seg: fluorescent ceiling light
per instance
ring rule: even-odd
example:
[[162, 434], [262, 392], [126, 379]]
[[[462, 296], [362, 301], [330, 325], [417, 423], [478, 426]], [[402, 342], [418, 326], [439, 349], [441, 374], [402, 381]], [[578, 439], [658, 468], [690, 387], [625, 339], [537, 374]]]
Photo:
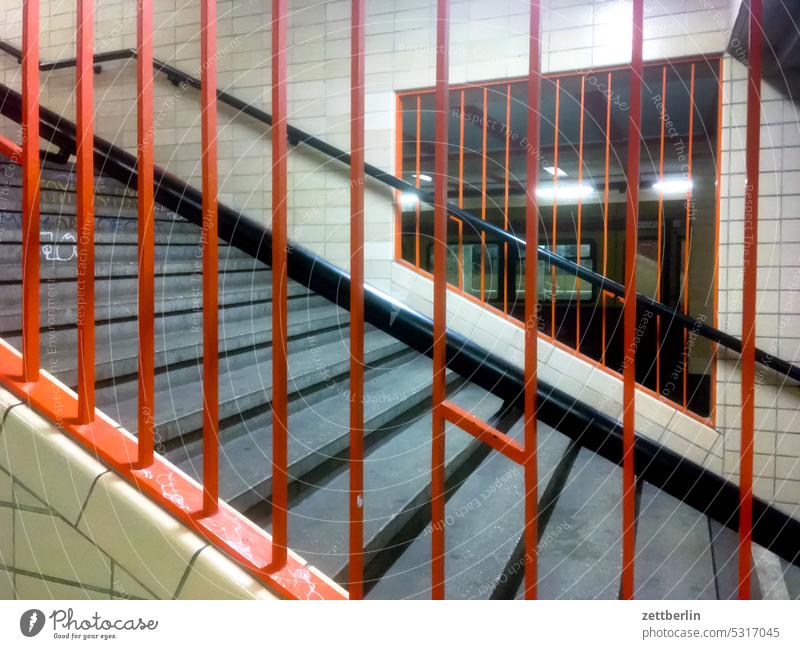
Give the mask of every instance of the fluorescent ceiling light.
[[556, 186], [551, 186], [541, 187], [537, 189], [536, 193], [539, 198], [546, 199], [569, 200], [576, 200], [586, 198], [595, 192], [595, 188], [588, 184], [583, 183], [581, 184], [560, 184]]
[[663, 194], [687, 194], [693, 187], [693, 182], [688, 179], [669, 179], [663, 181], [657, 182], [652, 185], [653, 189]]
[[547, 166], [543, 169], [552, 176], [555, 176], [557, 173], [557, 177], [565, 177], [568, 175], [563, 169], [559, 168], [556, 169], [554, 166]]
[[415, 207], [419, 202], [419, 198], [417, 194], [413, 193], [401, 193], [400, 200], [401, 206], [404, 208], [408, 208]]
[[415, 174], [414, 177], [424, 182], [432, 182], [432, 177], [427, 174], [421, 173], [419, 174]]

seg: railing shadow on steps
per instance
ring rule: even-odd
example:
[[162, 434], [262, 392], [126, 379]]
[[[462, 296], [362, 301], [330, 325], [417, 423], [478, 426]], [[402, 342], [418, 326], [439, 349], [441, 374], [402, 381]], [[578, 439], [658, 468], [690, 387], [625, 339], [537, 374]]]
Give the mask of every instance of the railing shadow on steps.
[[[638, 476], [732, 529], [738, 526], [738, 486], [667, 448], [638, 434], [635, 441], [635, 463]], [[538, 381], [538, 418], [572, 438], [586, 448], [617, 464], [622, 462], [622, 424], [551, 385]], [[520, 405], [523, 389], [523, 371], [454, 331], [447, 330], [447, 367], [498, 396], [510, 406]], [[432, 355], [433, 327], [430, 319], [371, 286], [365, 285], [365, 321], [423, 354]], [[349, 310], [349, 274], [297, 243], [290, 243], [288, 254], [288, 276], [341, 307]], [[796, 565], [800, 565], [800, 549], [795, 542], [800, 536], [800, 521], [759, 498], [754, 498], [753, 509], [754, 518], [753, 537], [756, 542]], [[224, 204], [219, 204], [219, 237], [266, 264], [271, 265], [271, 231]], [[166, 171], [156, 167], [154, 181], [156, 202], [196, 225], [202, 224], [202, 195], [199, 191]], [[137, 188], [137, 157], [95, 136], [94, 157], [96, 170], [132, 188]], [[40, 133], [43, 140], [72, 155], [76, 149], [75, 125], [50, 110], [40, 108]], [[22, 96], [0, 83], [0, 115], [21, 123]]]
[[[737, 353], [742, 352], [742, 340], [706, 324], [705, 319], [689, 315], [647, 296], [636, 293], [637, 304], [663, 318], [667, 329], [676, 326]], [[625, 286], [553, 252], [540, 248], [537, 253], [539, 258], [551, 265], [578, 278], [619, 299], [625, 298]], [[496, 242], [512, 246], [518, 253], [526, 247], [524, 239], [448, 202], [448, 213], [464, 221], [476, 232], [486, 233]], [[348, 153], [298, 128], [287, 125], [287, 138], [292, 145], [304, 145], [349, 167], [351, 159]], [[426, 192], [386, 171], [366, 162], [365, 175], [396, 191], [415, 196], [423, 203], [434, 205], [433, 192]], [[224, 91], [217, 90], [217, 98], [219, 102], [267, 126], [272, 126], [272, 116], [263, 110]], [[800, 367], [756, 347], [755, 358], [757, 362], [779, 374], [787, 376], [800, 384]], [[153, 58], [154, 70], [163, 74], [174, 85], [182, 85], [201, 90], [201, 80], [161, 60]], [[103, 63], [137, 59], [137, 49], [127, 48], [94, 54], [95, 72], [101, 72]], [[65, 58], [49, 62], [40, 62], [40, 71], [52, 71], [76, 67], [76, 58]], [[8, 41], [0, 40], [0, 50], [22, 61], [22, 51]]]

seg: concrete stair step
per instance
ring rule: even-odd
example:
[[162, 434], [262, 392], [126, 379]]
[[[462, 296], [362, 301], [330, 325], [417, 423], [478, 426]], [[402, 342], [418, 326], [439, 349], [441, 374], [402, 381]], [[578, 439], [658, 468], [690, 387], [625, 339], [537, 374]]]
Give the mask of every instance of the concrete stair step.
[[[347, 449], [349, 442], [349, 389], [347, 381], [330, 385], [313, 405], [302, 403], [289, 416], [289, 477], [291, 481], [300, 480], [305, 484], [308, 480], [308, 474]], [[271, 412], [264, 412], [236, 426], [237, 430], [223, 444], [220, 460], [220, 495], [237, 508], [244, 509], [259, 503], [270, 496], [272, 473], [272, 435]], [[368, 370], [365, 376], [365, 435], [386, 434], [385, 427], [404, 413], [424, 405], [429, 400], [432, 376], [430, 359], [409, 351], [379, 367]], [[176, 449], [169, 457], [192, 476], [199, 476], [202, 465], [202, 453], [199, 448]]]
[[[366, 577], [375, 571], [370, 564], [378, 565], [387, 561], [381, 554], [394, 555], [405, 526], [415, 518], [429, 518], [431, 432], [432, 418], [429, 410], [397, 430], [381, 431], [377, 445], [365, 454], [364, 538]], [[326, 481], [311, 488], [309, 494], [291, 508], [289, 516], [289, 538], [291, 546], [317, 568], [344, 583], [347, 579], [349, 520], [348, 502], [349, 476], [347, 461], [343, 459], [336, 474]], [[482, 418], [489, 419], [501, 408], [503, 402], [473, 384], [463, 384], [451, 392], [453, 400]], [[446, 453], [446, 473], [451, 476], [473, 458], [478, 444], [474, 438], [450, 426], [447, 430]]]
[[[154, 284], [156, 301], [163, 295], [165, 299], [189, 295], [195, 296], [202, 288], [202, 274], [199, 269], [195, 273], [180, 275], [161, 275], [155, 278]], [[271, 272], [266, 268], [232, 272], [220, 269], [218, 275], [219, 291], [249, 289], [253, 287], [271, 286]], [[136, 276], [123, 276], [125, 277], [95, 278], [94, 287], [95, 295], [98, 302], [104, 297], [114, 301], [135, 298], [138, 294], [138, 282]], [[77, 294], [77, 285], [75, 281], [66, 280], [48, 283], [45, 290], [40, 290], [43, 299], [50, 309], [58, 308], [63, 304], [74, 304]], [[19, 298], [10, 291], [4, 290], [0, 296], [0, 306], [13, 306]]]
[[[538, 558], [539, 578], [538, 593], [539, 599], [616, 599], [619, 595], [621, 567], [621, 501], [622, 483], [621, 468], [586, 449], [580, 448], [568, 476], [557, 498], [544, 533], [546, 542], [540, 542]], [[522, 588], [516, 595], [522, 597]]]
[[[100, 322], [136, 318], [138, 313], [138, 285], [132, 277], [124, 280], [103, 280], [95, 283], [95, 321]], [[202, 307], [202, 284], [201, 275], [193, 276], [173, 276], [163, 277], [155, 283], [155, 309], [157, 314], [162, 314], [194, 311], [199, 317]], [[269, 301], [272, 297], [271, 277], [268, 271], [261, 271], [257, 273], [220, 273], [219, 288], [219, 306], [244, 305]], [[50, 327], [74, 326], [76, 319], [77, 284], [67, 282], [44, 285], [41, 290], [40, 310], [43, 326]], [[11, 284], [3, 287], [3, 295], [0, 301], [0, 332], [18, 332], [21, 328], [21, 284]], [[289, 298], [302, 298], [308, 295], [308, 289], [290, 281], [288, 291]], [[305, 299], [289, 301], [290, 308], [305, 308]]]
[[[157, 434], [163, 443], [200, 430], [202, 426], [202, 365], [186, 368], [178, 378], [172, 371], [159, 375], [156, 380], [156, 396], [154, 409]], [[220, 362], [219, 393], [219, 418], [223, 420], [257, 408], [268, 409], [271, 396], [271, 360], [261, 359], [251, 352], [245, 355], [254, 362], [243, 362], [241, 367], [229, 368], [226, 362]], [[346, 345], [338, 340], [320, 345], [315, 349], [298, 350], [289, 355], [289, 390], [293, 392], [318, 384], [324, 384], [328, 377], [341, 374], [349, 369], [349, 353]], [[136, 429], [137, 398], [135, 382], [131, 381], [122, 386], [113, 385], [97, 391], [97, 406], [134, 433]], [[367, 362], [373, 362], [404, 350], [403, 345], [382, 332], [372, 331], [365, 336], [365, 358]]]
[[[96, 215], [94, 237], [95, 244], [104, 245], [135, 246], [138, 240], [137, 219], [130, 216], [106, 215]], [[77, 240], [77, 219], [73, 216], [63, 216], [59, 214], [50, 214], [43, 212], [41, 216], [40, 235], [40, 243], [44, 245], [56, 244], [65, 247]], [[185, 221], [157, 220], [154, 229], [154, 240], [155, 244], [190, 245], [198, 245], [201, 240], [200, 228]], [[0, 244], [19, 244], [22, 240], [22, 214], [18, 213], [0, 212]]]
[[[716, 598], [722, 600], [733, 600], [738, 599], [738, 586], [739, 582], [738, 567], [738, 549], [739, 545], [738, 532], [726, 527], [714, 520], [709, 520], [710, 546], [713, 558]], [[762, 599], [762, 593], [754, 561], [751, 565], [751, 599]], [[794, 567], [795, 571], [800, 575], [800, 568]]]
[[[136, 320], [97, 326], [95, 345], [95, 380], [99, 382], [116, 378], [117, 385], [124, 377], [135, 375], [138, 370], [138, 325]], [[182, 317], [171, 317], [166, 325], [158, 318], [155, 336], [156, 355], [155, 362], [156, 370], [172, 365], [199, 361], [202, 356], [202, 324], [195, 313], [190, 315], [196, 322], [181, 322]], [[271, 318], [268, 312], [260, 317], [246, 317], [255, 310], [248, 307], [238, 307], [239, 319], [221, 319], [219, 350], [221, 354], [270, 343], [272, 338]], [[77, 384], [77, 328], [49, 332], [42, 345], [49, 371], [71, 387]], [[347, 324], [347, 314], [331, 303], [325, 302], [321, 305], [302, 310], [296, 309], [288, 313], [288, 333], [291, 338]], [[8, 340], [17, 346], [22, 343], [18, 335]]]
[[696, 510], [648, 483], [643, 483], [637, 516], [635, 565], [635, 598], [640, 599], [716, 599], [715, 575], [708, 518]]
[[[50, 162], [41, 163], [40, 172], [40, 187], [42, 191], [58, 192], [62, 194], [67, 193], [75, 193], [76, 173], [73, 165], [69, 163], [61, 165]], [[123, 184], [109, 177], [103, 176], [95, 176], [94, 187], [95, 193], [106, 195], [136, 197], [136, 193]], [[22, 183], [22, 169], [20, 165], [12, 165], [6, 160], [1, 160], [0, 165], [4, 179], [9, 187], [13, 187], [21, 193]]]
[[[124, 279], [137, 278], [139, 274], [137, 259], [126, 260], [114, 255], [113, 260], [105, 261], [95, 260], [95, 280]], [[169, 259], [155, 260], [154, 273], [156, 279], [177, 275], [200, 274], [200, 259]], [[52, 261], [43, 257], [40, 269], [40, 281], [75, 281], [77, 277], [77, 264], [66, 261]], [[252, 259], [233, 258], [229, 259], [221, 258], [219, 265], [220, 271], [226, 273], [240, 272], [268, 271], [268, 268], [260, 264], [254, 264]], [[0, 276], [1, 282], [22, 282], [21, 258], [8, 261], [0, 255], [0, 263], [7, 264]]]
[[[518, 538], [523, 529], [524, 485], [522, 467], [490, 449], [482, 462], [453, 492], [446, 505], [445, 535], [446, 549], [446, 597], [450, 599], [488, 599], [499, 585], [514, 553]], [[424, 533], [413, 541], [368, 594], [368, 599], [396, 599], [429, 598], [431, 582], [431, 527], [428, 523]], [[568, 446], [569, 439], [540, 422], [538, 441], [539, 483], [540, 503], [547, 484], [555, 478], [555, 471]], [[520, 419], [509, 431], [509, 435], [520, 442], [523, 435], [523, 425]]]
[[[77, 266], [75, 261], [77, 254], [74, 240], [40, 241], [41, 270], [57, 274]], [[196, 242], [186, 243], [177, 243], [173, 241], [166, 241], [154, 245], [154, 256], [157, 264], [191, 262], [195, 264], [201, 264], [201, 251]], [[103, 263], [136, 264], [139, 255], [137, 243], [106, 242], [95, 244], [95, 260], [96, 268], [100, 268]], [[22, 257], [22, 249], [20, 241], [0, 243], [0, 261], [3, 265], [3, 281], [19, 281], [22, 272], [14, 273], [14, 266], [20, 267]], [[230, 262], [248, 262], [250, 268], [261, 268], [265, 265], [237, 248], [224, 244], [219, 245], [219, 260], [220, 268], [225, 269]]]

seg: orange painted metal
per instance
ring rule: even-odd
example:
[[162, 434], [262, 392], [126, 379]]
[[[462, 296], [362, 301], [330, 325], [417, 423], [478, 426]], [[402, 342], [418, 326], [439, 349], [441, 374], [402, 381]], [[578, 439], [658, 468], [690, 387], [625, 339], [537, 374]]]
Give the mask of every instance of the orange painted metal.
[[[22, 164], [23, 150], [21, 147], [4, 136], [0, 135], [0, 154], [12, 160], [16, 164]], [[37, 124], [38, 126], [38, 119]]]
[[[578, 172], [578, 186], [581, 187], [583, 180], [583, 156], [584, 134], [585, 92], [585, 76], [581, 76], [579, 131]], [[576, 299], [576, 335], [575, 350], [580, 352], [581, 330], [581, 320], [580, 316], [581, 300], [580, 294], [581, 286], [581, 281], [579, 277], [575, 277]], [[579, 195], [576, 208], [577, 214], [576, 261], [579, 266], [581, 265], [582, 218], [582, 199]]]
[[[491, 88], [500, 85], [505, 85], [509, 82], [527, 82], [527, 75], [519, 75], [497, 79], [491, 79], [451, 84], [451, 90], [472, 89], [481, 90], [485, 87]], [[670, 57], [666, 59], [656, 59], [647, 61], [644, 69], [660, 67], [665, 64], [673, 66], [693, 62], [697, 63], [702, 62], [707, 63], [710, 58], [718, 58], [722, 53], [718, 52], [710, 55], [690, 55]], [[402, 97], [413, 95], [432, 95], [436, 90], [429, 87], [418, 87], [395, 92]], [[554, 81], [557, 79], [574, 78], [576, 74], [574, 70], [567, 70], [542, 74], [542, 79]], [[602, 73], [622, 71], [628, 72], [630, 68], [630, 63], [602, 66], [592, 69], [596, 73]]]
[[76, 203], [78, 219], [77, 266], [77, 330], [78, 374], [78, 417], [81, 423], [91, 423], [95, 416], [94, 379], [95, 375], [94, 284], [94, 191], [93, 74], [93, 42], [94, 0], [78, 0], [76, 36], [77, 52], [76, 75], [76, 116], [77, 134], [76, 171]]
[[[459, 139], [459, 166], [458, 189], [458, 207], [463, 209], [464, 171], [464, 144], [465, 128], [464, 103], [465, 99], [463, 89], [460, 93]], [[463, 291], [463, 272], [464, 267], [463, 254], [463, 222], [458, 218], [458, 265], [459, 269], [458, 286], [459, 290]]]
[[629, 129], [628, 133], [627, 190], [625, 240], [625, 299], [623, 307], [624, 331], [623, 410], [623, 524], [622, 529], [623, 545], [621, 599], [632, 599], [634, 594], [635, 512], [634, 442], [635, 436], [635, 394], [636, 390], [635, 367], [635, 347], [637, 312], [636, 303], [636, 272], [639, 180], [643, 66], [642, 55], [643, 33], [643, 0], [633, 0], [633, 31], [631, 64]]
[[137, 180], [138, 208], [138, 365], [138, 462], [140, 467], [146, 467], [152, 464], [154, 455], [154, 362], [155, 348], [154, 315], [154, 156], [153, 43], [152, 0], [139, 0], [137, 18], [137, 147], [138, 157]]
[[[556, 250], [557, 236], [557, 206], [558, 202], [556, 196], [558, 184], [558, 155], [559, 133], [559, 123], [560, 79], [557, 78], [555, 88], [555, 108], [554, 125], [553, 184], [554, 190], [553, 194], [552, 217], [552, 231], [550, 248], [554, 253]], [[551, 265], [551, 337], [556, 339], [556, 267]]]
[[[713, 308], [713, 326], [718, 329], [719, 268], [720, 216], [721, 203], [722, 143], [722, 117], [723, 97], [722, 90], [723, 68], [723, 59], [720, 57], [718, 65], [718, 75], [717, 138], [716, 156], [715, 215], [714, 250]], [[711, 404], [710, 419], [712, 423], [712, 427], [716, 427], [717, 393], [717, 362], [718, 346], [715, 342], [712, 347], [711, 388]]]
[[349, 484], [349, 545], [348, 584], [351, 599], [363, 599], [363, 594], [364, 432], [364, 187], [365, 181], [364, 164], [365, 160], [364, 105], [365, 59], [364, 55], [365, 23], [364, 0], [351, 0], [351, 101], [350, 232], [350, 429]]
[[449, 0], [437, 0], [436, 37], [436, 59], [434, 197], [434, 276], [433, 299], [433, 354], [431, 486], [432, 546], [431, 575], [431, 593], [433, 599], [445, 599], [445, 544], [444, 531], [445, 509], [445, 422], [441, 408], [446, 398], [446, 304], [447, 282], [446, 262], [447, 246], [447, 221], [449, 89]]
[[[511, 110], [511, 85], [508, 83], [506, 91], [506, 118], [504, 180], [504, 229], [508, 231], [509, 221], [509, 190], [510, 140], [511, 130], [510, 126]], [[503, 271], [503, 312], [508, 313], [508, 244], [504, 243], [504, 249], [503, 262], [504, 266]]]
[[464, 137], [465, 133], [464, 112], [464, 103], [465, 99], [463, 90], [461, 90], [460, 95], [459, 137], [459, 168], [458, 191], [458, 207], [463, 209], [464, 170]]
[[[395, 149], [395, 173], [398, 178], [403, 178], [403, 106], [399, 93], [396, 97]], [[401, 192], [399, 190], [395, 192], [395, 203], [394, 207], [395, 215], [395, 238], [394, 243], [395, 259], [402, 259], [402, 237], [403, 233]]]
[[[689, 127], [688, 158], [687, 175], [690, 186], [687, 193], [685, 217], [685, 242], [683, 288], [682, 286], [684, 315], [689, 315], [689, 273], [691, 250], [691, 228], [693, 205], [692, 172], [694, 129], [694, 99], [695, 65], [691, 63], [690, 84]], [[688, 331], [684, 328], [683, 332], [682, 403], [683, 407], [687, 408], [687, 396], [688, 356]]]
[[[524, 397], [525, 415], [524, 446], [461, 407], [446, 400], [445, 369], [447, 279], [446, 275], [447, 123], [448, 82], [448, 0], [439, 0], [437, 15], [437, 65], [434, 227], [434, 300], [433, 309], [434, 335], [433, 358], [434, 362], [431, 493], [432, 523], [432, 598], [441, 600], [445, 594], [445, 534], [444, 530], [445, 514], [444, 485], [445, 420], [454, 424], [523, 467], [525, 479], [525, 598], [536, 598], [537, 570], [538, 517], [536, 403], [537, 373], [538, 305], [536, 287], [537, 254], [526, 255], [526, 291], [525, 384]], [[540, 10], [538, 0], [531, 0], [531, 71], [528, 92], [528, 139], [530, 143], [526, 153], [527, 174], [526, 211], [526, 244], [529, 250], [538, 251], [538, 212], [534, 198], [538, 174], [538, 160], [540, 84]]]
[[526, 172], [525, 229], [526, 245], [525, 274], [525, 335], [524, 358], [524, 451], [523, 464], [525, 487], [524, 520], [524, 552], [525, 566], [524, 587], [526, 599], [535, 599], [537, 595], [538, 571], [538, 503], [537, 408], [538, 320], [538, 238], [539, 216], [535, 195], [535, 190], [538, 183], [538, 161], [540, 106], [541, 63], [540, 44], [540, 0], [530, 0], [529, 67], [527, 102], [528, 106], [527, 133], [529, 145], [526, 152]]
[[743, 275], [742, 351], [741, 420], [739, 522], [738, 573], [739, 582], [738, 587], [739, 599], [750, 599], [751, 581], [753, 468], [755, 373], [755, 359], [757, 276], [758, 214], [760, 159], [760, 127], [762, 60], [762, 0], [750, 0], [746, 140], [746, 169], [744, 231]]
[[[612, 89], [613, 76], [611, 71], [607, 72], [607, 89], [605, 93], [607, 100], [606, 127], [606, 145], [604, 173], [602, 267], [602, 275], [608, 275], [608, 224], [610, 189], [611, 113], [614, 95]], [[616, 376], [618, 372], [607, 367], [608, 335], [608, 312], [609, 294], [602, 290], [599, 297], [602, 314], [600, 329], [602, 344], [599, 362], [581, 353], [582, 359], [592, 364], [596, 363], [606, 371]], [[660, 384], [654, 390], [639, 384], [638, 389], [661, 400], [694, 419], [706, 425], [714, 423], [714, 404], [711, 416], [698, 414], [682, 404], [682, 392], [676, 392], [677, 403], [660, 393]], [[453, 283], [452, 287], [458, 295], [487, 309], [497, 315], [508, 316], [507, 308], [505, 304], [497, 308], [463, 290], [463, 277], [459, 276], [459, 283]], [[463, 208], [463, 198], [464, 176], [463, 172], [464, 142], [463, 128], [464, 112], [462, 107], [460, 121], [459, 154], [459, 207]], [[452, 87], [459, 88], [460, 103], [463, 108], [465, 88], [473, 88], [483, 92], [484, 88], [502, 85], [507, 93], [509, 81], [505, 80], [501, 82], [484, 82]], [[659, 248], [661, 252], [657, 261], [663, 271], [664, 223], [663, 201], [661, 201], [661, 238]], [[399, 254], [396, 258], [397, 263], [406, 266], [427, 277], [433, 278], [433, 274], [404, 261]], [[558, 344], [555, 334], [555, 314], [551, 311], [550, 333], [541, 335], [553, 343]], [[413, 97], [414, 101], [419, 101], [421, 96], [431, 93], [417, 90], [397, 93], [397, 97]], [[656, 68], [662, 73], [662, 82], [666, 64], [662, 62], [657, 63], [648, 63], [645, 69]], [[570, 74], [550, 74], [541, 77], [554, 80], [555, 85], [559, 85], [559, 79]], [[556, 127], [554, 152], [556, 163], [558, 159], [558, 129]], [[689, 64], [698, 61], [693, 57], [683, 57], [676, 62]], [[715, 368], [712, 368], [712, 396], [715, 392]], [[657, 316], [656, 324], [660, 340], [660, 317]], [[622, 304], [622, 298], [611, 297], [611, 301]], [[512, 323], [523, 328], [524, 323], [515, 319]], [[551, 272], [551, 284], [555, 279], [555, 268]], [[555, 214], [558, 206], [555, 200], [552, 208]], [[571, 344], [564, 348], [573, 351], [575, 346]], [[659, 278], [657, 289], [661, 294], [662, 290]], [[660, 352], [656, 357], [656, 363], [660, 364]], [[584, 280], [578, 280], [575, 286], [580, 286]], [[722, 141], [718, 133], [718, 149]], [[660, 365], [656, 370], [656, 375], [660, 375]], [[560, 91], [556, 98], [560, 105]], [[459, 254], [461, 268], [464, 261]], [[719, 198], [715, 207], [719, 211]], [[620, 69], [615, 67], [603, 70]], [[662, 84], [662, 97], [665, 89]], [[661, 170], [658, 176], [664, 176]], [[552, 236], [557, 237], [557, 230]], [[715, 303], [715, 317], [717, 308]], [[555, 297], [551, 294], [551, 300]]]
[[[662, 257], [663, 235], [663, 191], [659, 191], [657, 211], [657, 240], [656, 263], [656, 300], [661, 301]], [[664, 178], [665, 131], [666, 113], [666, 75], [667, 69], [665, 65], [662, 70], [660, 125], [659, 181], [663, 184]], [[660, 392], [660, 362], [661, 340], [660, 330], [661, 318], [657, 314], [656, 319], [656, 336], [657, 346], [655, 359], [656, 375], [655, 380], [656, 392]]]
[[39, 76], [39, 0], [28, 0], [23, 3], [22, 64], [22, 148], [10, 143], [3, 146], [4, 153], [14, 161], [23, 165], [22, 209], [23, 213], [22, 254], [22, 332], [23, 376], [26, 381], [36, 381], [39, 377], [40, 353], [40, 171], [39, 148], [39, 95], [40, 91]]
[[288, 152], [287, 127], [287, 0], [272, 0], [272, 113], [273, 117], [272, 136], [272, 279], [273, 289], [272, 312], [272, 410], [273, 436], [272, 521], [275, 568], [286, 565], [288, 550], [288, 415], [287, 302], [287, 183], [288, 177], [287, 158]]
[[457, 426], [477, 439], [520, 465], [525, 461], [525, 449], [512, 438], [499, 431], [454, 403], [445, 400], [440, 406], [440, 414], [447, 421]]
[[[421, 181], [420, 177], [421, 175], [421, 98], [418, 96], [416, 110], [416, 157], [415, 186], [419, 189]], [[421, 268], [420, 234], [421, 222], [421, 209], [420, 202], [416, 200], [415, 207], [415, 259], [417, 268]]]
[[[481, 219], [486, 221], [487, 183], [487, 130], [488, 116], [487, 112], [488, 106], [488, 90], [484, 87], [483, 94], [483, 111], [482, 115], [483, 119], [482, 138], [481, 195]], [[486, 234], [482, 230], [481, 234], [480, 267], [480, 298], [482, 302], [486, 302], [485, 291], [485, 263], [486, 241]]]
[[347, 599], [341, 589], [322, 577], [294, 555], [290, 555], [284, 567], [277, 571], [272, 569], [273, 544], [270, 535], [223, 502], [213, 515], [204, 515], [204, 490], [157, 454], [151, 467], [143, 469], [137, 467], [138, 448], [134, 438], [122, 430], [120, 425], [100, 412], [91, 426], [77, 422], [78, 396], [42, 370], [39, 381], [27, 384], [22, 378], [22, 360], [19, 353], [0, 339], [0, 384], [63, 430], [66, 434], [107, 465], [118, 475], [161, 506], [179, 521], [213, 544], [282, 597], [294, 599]]
[[[602, 264], [602, 274], [607, 277], [608, 243], [608, 220], [609, 198], [609, 180], [611, 111], [612, 85], [612, 75], [609, 71], [607, 79], [607, 100], [605, 156], [604, 179], [603, 218], [603, 241]], [[606, 353], [607, 321], [606, 302], [607, 298], [606, 291], [601, 291], [601, 309], [602, 313], [601, 334], [602, 345], [600, 362], [602, 366], [606, 366]]]
[[203, 314], [203, 467], [204, 511], [208, 516], [218, 510], [218, 460], [219, 448], [218, 393], [219, 373], [218, 350], [218, 200], [216, 70], [216, 3], [212, 0], [202, 0], [201, 7], [201, 151], [203, 218], [202, 226]]
[[458, 289], [463, 291], [463, 221], [455, 216], [450, 215], [450, 220], [457, 224], [458, 232], [457, 238], [458, 274], [459, 272], [458, 281]]

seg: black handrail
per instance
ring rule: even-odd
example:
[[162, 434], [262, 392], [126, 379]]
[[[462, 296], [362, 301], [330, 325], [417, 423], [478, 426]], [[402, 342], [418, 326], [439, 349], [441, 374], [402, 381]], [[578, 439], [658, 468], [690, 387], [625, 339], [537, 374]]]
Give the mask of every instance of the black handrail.
[[[738, 486], [663, 446], [637, 434], [634, 447], [636, 475], [734, 530], [738, 527]], [[539, 380], [537, 418], [574, 439], [584, 447], [618, 464], [622, 462], [622, 427], [620, 422]], [[447, 367], [502, 398], [510, 406], [520, 406], [524, 383], [522, 370], [457, 333], [447, 330]], [[372, 287], [365, 284], [365, 321], [429, 357], [432, 353], [433, 327], [430, 319]], [[349, 274], [300, 245], [291, 244], [288, 253], [288, 273], [291, 278], [343, 308], [349, 308]], [[800, 565], [800, 549], [795, 541], [800, 537], [800, 521], [758, 498], [753, 499], [753, 540], [791, 562]], [[219, 204], [219, 235], [230, 244], [269, 265], [271, 261], [271, 231], [229, 207]], [[191, 222], [201, 226], [203, 217], [201, 192], [163, 170], [155, 168], [155, 201]], [[137, 160], [133, 155], [97, 137], [94, 144], [96, 169], [133, 189], [137, 188]], [[43, 139], [74, 155], [76, 148], [76, 126], [53, 112], [43, 108], [40, 112], [40, 133]], [[0, 113], [20, 124], [22, 113], [22, 97], [0, 83]]]
[[[735, 352], [742, 354], [742, 341], [707, 324], [704, 317], [685, 315], [676, 309], [647, 296], [636, 293], [637, 304], [668, 320], [670, 326], [674, 323], [683, 328]], [[625, 286], [549, 250], [539, 248], [538, 256], [550, 264], [595, 286], [618, 298], [625, 298]], [[525, 249], [525, 240], [510, 232], [490, 223], [452, 203], [448, 203], [448, 212], [467, 223], [475, 230], [487, 233], [502, 242], [514, 246], [518, 252]], [[289, 124], [287, 131], [289, 142], [295, 145], [303, 144], [346, 165], [350, 166], [350, 154]], [[421, 202], [433, 205], [433, 192], [426, 192], [367, 162], [365, 166], [365, 175], [403, 193], [416, 195]], [[755, 348], [755, 361], [800, 383], [800, 367], [760, 349]], [[226, 92], [217, 91], [218, 101], [267, 125], [272, 126], [272, 118], [270, 114]], [[175, 85], [184, 84], [198, 90], [202, 89], [200, 80], [158, 59], [153, 59], [154, 70], [161, 72]], [[130, 48], [94, 54], [94, 64], [121, 60], [136, 59], [137, 49]], [[70, 68], [76, 65], [76, 58], [67, 58], [49, 62], [40, 62], [40, 70], [49, 71]], [[0, 49], [22, 61], [22, 51], [6, 41], [0, 40]]]

